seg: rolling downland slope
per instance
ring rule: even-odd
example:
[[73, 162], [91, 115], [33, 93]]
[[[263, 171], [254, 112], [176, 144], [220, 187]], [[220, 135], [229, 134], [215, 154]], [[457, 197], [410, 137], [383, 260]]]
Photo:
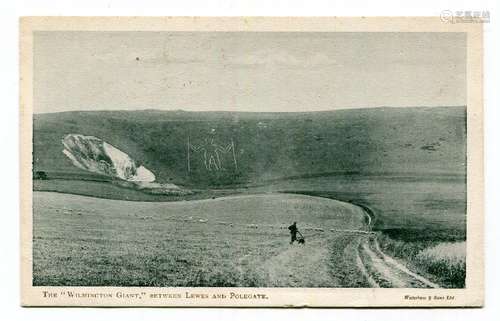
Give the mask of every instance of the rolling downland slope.
[[84, 177], [87, 173], [75, 167], [63, 153], [62, 139], [69, 134], [79, 134], [97, 137], [130, 155], [133, 159], [153, 172], [160, 183], [169, 182], [187, 186], [212, 187], [262, 181], [290, 177], [308, 177], [336, 173], [407, 173], [420, 174], [447, 173], [464, 175], [466, 170], [466, 107], [416, 107], [412, 108], [372, 108], [303, 113], [196, 112], [147, 110], [143, 111], [116, 111], [70, 112], [34, 115], [34, 147], [33, 162], [35, 171], [45, 171], [49, 177]]

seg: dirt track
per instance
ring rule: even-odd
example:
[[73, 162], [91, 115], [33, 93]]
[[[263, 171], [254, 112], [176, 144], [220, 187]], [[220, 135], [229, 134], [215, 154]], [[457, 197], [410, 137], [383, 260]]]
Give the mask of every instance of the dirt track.
[[334, 251], [344, 251], [345, 255], [355, 256], [357, 272], [364, 277], [365, 284], [369, 287], [408, 288], [439, 288], [439, 285], [410, 270], [403, 264], [386, 254], [381, 250], [375, 233], [371, 232], [372, 217], [366, 212], [367, 220], [367, 225], [365, 229], [354, 230], [342, 229], [330, 229], [325, 232], [317, 233], [309, 237], [306, 245], [292, 245], [277, 256], [266, 262], [265, 266], [274, 286], [305, 287], [326, 287], [330, 284], [340, 283], [344, 286], [352, 286], [352, 284], [346, 284], [344, 279], [331, 280], [336, 277], [333, 272], [336, 262], [328, 262], [331, 258], [327, 247], [334, 247], [339, 238], [348, 235], [352, 238], [350, 245], [355, 244], [353, 253], [337, 246]]
[[[309, 239], [306, 245], [294, 245], [264, 263], [263, 267], [267, 272], [272, 286], [287, 287], [351, 287], [355, 286], [368, 287], [407, 288], [436, 288], [440, 286], [411, 271], [405, 266], [381, 251], [375, 235], [366, 235], [343, 232], [333, 238], [324, 235], [320, 238]], [[352, 236], [350, 249], [343, 248], [330, 244], [330, 250], [328, 242], [337, 242], [341, 237]], [[330, 251], [343, 251], [342, 262], [332, 259]], [[355, 262], [355, 268], [348, 262], [350, 260]]]
[[372, 287], [410, 288], [439, 288], [440, 286], [411, 271], [405, 266], [383, 252], [380, 249], [376, 236], [369, 236], [362, 239], [358, 249], [360, 269], [363, 273], [365, 277], [370, 279]]

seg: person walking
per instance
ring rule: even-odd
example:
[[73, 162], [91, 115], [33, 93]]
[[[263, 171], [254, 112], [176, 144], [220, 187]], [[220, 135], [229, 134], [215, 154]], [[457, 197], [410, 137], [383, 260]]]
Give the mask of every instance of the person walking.
[[293, 244], [297, 239], [297, 233], [298, 231], [297, 224], [296, 222], [292, 222], [294, 223], [287, 228], [290, 230], [291, 238], [290, 244]]

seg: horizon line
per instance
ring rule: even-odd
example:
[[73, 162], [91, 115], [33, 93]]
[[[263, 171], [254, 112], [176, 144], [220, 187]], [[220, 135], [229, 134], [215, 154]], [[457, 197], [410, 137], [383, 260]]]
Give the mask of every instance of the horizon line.
[[291, 114], [296, 113], [312, 113], [331, 112], [343, 110], [377, 109], [390, 108], [398, 109], [413, 108], [451, 108], [468, 107], [465, 103], [464, 105], [451, 105], [429, 106], [384, 106], [362, 107], [343, 107], [332, 109], [305, 111], [267, 111], [233, 110], [186, 110], [181, 108], [179, 109], [167, 109], [167, 110], [155, 108], [131, 109], [106, 109], [84, 110], [70, 110], [60, 111], [38, 112], [33, 112], [34, 115], [63, 113], [78, 112], [138, 112], [145, 111], [168, 112], [202, 113], [208, 113], [212, 112], [227, 113], [287, 113]]

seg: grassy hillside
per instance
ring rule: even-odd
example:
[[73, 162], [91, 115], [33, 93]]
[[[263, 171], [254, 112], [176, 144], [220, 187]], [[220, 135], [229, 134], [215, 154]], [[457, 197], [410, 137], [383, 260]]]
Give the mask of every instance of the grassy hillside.
[[[120, 111], [70, 112], [34, 115], [34, 169], [46, 171], [49, 176], [85, 175], [62, 154], [61, 138], [70, 133], [97, 136], [125, 152], [155, 173], [158, 182], [170, 182], [191, 186], [216, 186], [267, 180], [293, 176], [320, 176], [326, 173], [465, 173], [466, 153], [466, 116], [465, 107], [442, 107], [438, 108], [382, 108], [303, 113], [254, 113], [155, 111]], [[194, 147], [209, 146], [212, 139], [220, 147], [227, 147], [234, 143], [234, 150], [228, 149], [225, 153], [219, 152], [223, 169], [217, 170], [213, 166], [210, 171], [205, 167], [203, 151], [190, 150], [190, 171], [188, 171], [188, 139]]]

